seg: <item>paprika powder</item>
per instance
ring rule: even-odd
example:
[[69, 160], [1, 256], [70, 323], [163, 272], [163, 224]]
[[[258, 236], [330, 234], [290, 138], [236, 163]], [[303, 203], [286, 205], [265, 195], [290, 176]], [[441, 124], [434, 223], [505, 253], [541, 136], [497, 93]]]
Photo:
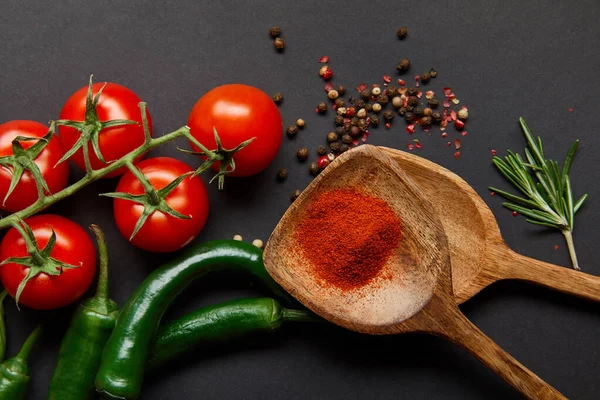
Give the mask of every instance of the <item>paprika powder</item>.
[[366, 285], [378, 276], [391, 254], [396, 250], [401, 239], [401, 222], [389, 205], [382, 199], [364, 194], [354, 189], [344, 188], [321, 193], [309, 207], [296, 227], [294, 236], [303, 254], [311, 264], [316, 278], [324, 285], [330, 285], [343, 290], [352, 290]]

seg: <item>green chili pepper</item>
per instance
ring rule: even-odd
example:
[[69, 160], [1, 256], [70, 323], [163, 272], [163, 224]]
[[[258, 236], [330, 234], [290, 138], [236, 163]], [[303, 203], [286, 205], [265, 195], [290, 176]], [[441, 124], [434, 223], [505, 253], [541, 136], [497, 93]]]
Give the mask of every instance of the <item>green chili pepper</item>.
[[319, 321], [317, 317], [308, 310], [295, 310], [283, 308], [276, 300], [269, 298], [258, 298], [231, 301], [197, 310], [159, 328], [146, 368], [152, 369], [174, 359], [200, 345], [225, 341], [253, 333], [276, 331], [284, 321]]
[[82, 302], [72, 317], [71, 324], [62, 341], [55, 369], [50, 384], [48, 395], [48, 400], [81, 400], [94, 398], [94, 379], [99, 366], [104, 347], [114, 327], [118, 312], [118, 305], [109, 298], [109, 284], [108, 253], [103, 233], [97, 225], [89, 225], [97, 238], [99, 255], [99, 273], [97, 289], [95, 296]]
[[263, 282], [277, 295], [287, 300], [289, 295], [279, 287], [266, 271], [262, 258], [262, 251], [256, 247], [246, 243], [232, 240], [208, 242], [191, 248], [173, 261], [154, 271], [138, 288], [130, 298], [118, 316], [115, 328], [108, 341], [103, 354], [101, 363], [96, 379], [96, 389], [110, 397], [126, 399], [137, 399], [141, 390], [145, 366], [162, 316], [172, 300], [194, 280], [210, 271], [220, 270], [230, 268], [249, 272]]
[[0, 362], [4, 360], [6, 353], [6, 347], [7, 343], [6, 338], [6, 330], [4, 314], [4, 304], [3, 306], [4, 301], [7, 296], [7, 292], [5, 289], [0, 295]]
[[27, 360], [35, 343], [41, 335], [43, 326], [39, 325], [27, 338], [20, 351], [16, 356], [3, 362], [0, 366], [0, 399], [15, 400], [24, 399], [27, 391], [30, 379], [29, 374], [29, 369], [27, 364]]

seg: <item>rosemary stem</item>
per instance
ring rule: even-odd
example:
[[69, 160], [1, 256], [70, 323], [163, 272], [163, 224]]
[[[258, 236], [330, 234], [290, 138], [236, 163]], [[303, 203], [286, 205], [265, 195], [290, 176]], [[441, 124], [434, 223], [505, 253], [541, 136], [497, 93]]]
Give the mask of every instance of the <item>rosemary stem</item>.
[[576, 253], [573, 241], [572, 232], [571, 230], [567, 229], [568, 230], [563, 230], [561, 231], [565, 238], [569, 252], [573, 268], [574, 269], [578, 271], [580, 271], [581, 270], [578, 264], [577, 256]]

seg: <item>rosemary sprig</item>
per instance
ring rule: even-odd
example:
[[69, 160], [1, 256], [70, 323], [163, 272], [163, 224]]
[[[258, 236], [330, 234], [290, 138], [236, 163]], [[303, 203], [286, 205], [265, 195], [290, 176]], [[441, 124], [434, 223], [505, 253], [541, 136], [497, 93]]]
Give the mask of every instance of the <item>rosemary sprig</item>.
[[503, 176], [519, 190], [525, 197], [521, 197], [490, 186], [491, 190], [512, 202], [502, 203], [505, 207], [527, 217], [526, 221], [534, 224], [557, 229], [564, 235], [570, 254], [572, 265], [575, 270], [580, 270], [573, 242], [572, 234], [574, 227], [574, 216], [588, 197], [585, 193], [577, 202], [573, 202], [573, 195], [570, 180], [568, 175], [579, 141], [575, 141], [568, 153], [561, 170], [558, 162], [545, 157], [541, 137], [534, 138], [522, 116], [519, 121], [528, 145], [525, 149], [525, 161], [520, 155], [509, 150], [504, 160], [499, 157], [494, 157], [493, 162]]

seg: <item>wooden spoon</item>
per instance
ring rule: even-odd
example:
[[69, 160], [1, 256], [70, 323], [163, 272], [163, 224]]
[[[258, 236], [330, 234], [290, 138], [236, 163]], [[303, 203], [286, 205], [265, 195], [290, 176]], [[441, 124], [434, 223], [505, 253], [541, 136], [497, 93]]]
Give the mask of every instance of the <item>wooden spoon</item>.
[[600, 277], [586, 274], [575, 270], [554, 265], [518, 254], [508, 247], [503, 240], [498, 226], [493, 214], [481, 197], [460, 177], [439, 165], [420, 157], [398, 150], [380, 147], [386, 154], [395, 160], [400, 167], [419, 187], [422, 193], [429, 201], [440, 219], [447, 237], [451, 259], [453, 288], [455, 297], [459, 303], [463, 303], [494, 282], [503, 279], [515, 279], [532, 282], [564, 293], [595, 301], [600, 302]]
[[[521, 364], [485, 335], [460, 312], [452, 293], [450, 258], [447, 241], [441, 222], [416, 185], [412, 183], [391, 158], [375, 147], [363, 145], [339, 157], [309, 185], [283, 216], [270, 238], [264, 252], [264, 259], [267, 270], [280, 285], [307, 307], [331, 322], [355, 331], [371, 334], [389, 334], [411, 332], [422, 332], [444, 337], [460, 345], [527, 397], [534, 399], [565, 399], [562, 395]], [[313, 268], [305, 257], [301, 245], [294, 236], [296, 226], [320, 193], [346, 187], [352, 187], [366, 194], [386, 201], [402, 222], [402, 238], [397, 249], [387, 262], [379, 276], [360, 288], [345, 291], [325, 284], [315, 278]]]

